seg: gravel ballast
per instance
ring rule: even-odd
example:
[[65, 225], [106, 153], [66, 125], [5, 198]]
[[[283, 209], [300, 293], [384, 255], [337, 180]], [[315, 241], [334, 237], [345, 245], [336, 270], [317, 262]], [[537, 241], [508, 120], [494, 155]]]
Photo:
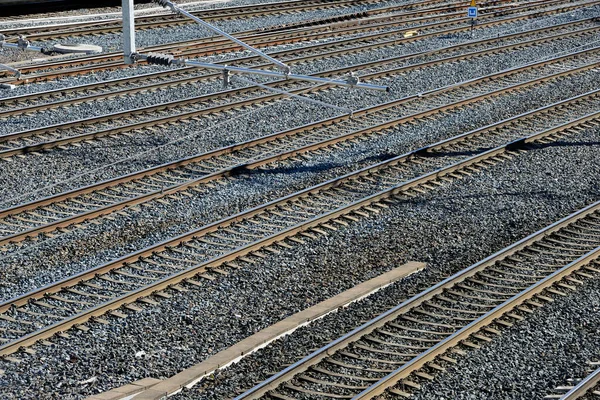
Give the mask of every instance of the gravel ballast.
[[[211, 21], [209, 22], [223, 31], [234, 33], [276, 25], [280, 25], [328, 18], [343, 15], [363, 12], [371, 9], [392, 6], [405, 3], [396, 1], [384, 1], [370, 4], [359, 4], [351, 6], [326, 8], [318, 10], [301, 10], [296, 12], [259, 16], [235, 18]], [[213, 36], [213, 32], [191, 21], [187, 24], [181, 25], [166, 26], [152, 29], [140, 29], [136, 31], [136, 45], [140, 48], [165, 44], [165, 38], [168, 38], [169, 42], [182, 41]], [[120, 51], [122, 48], [123, 38], [121, 33], [107, 33], [99, 35], [78, 35], [70, 39], [59, 39], [44, 41], [34, 41], [33, 45], [45, 47], [72, 42], [92, 44], [102, 47], [104, 52]], [[0, 63], [33, 60], [44, 56], [38, 52], [15, 52], [9, 51], [7, 57], [0, 53]], [[0, 22], [0, 29], [22, 28], [28, 26], [38, 26], [45, 25], [33, 21], [25, 25], [21, 22], [13, 24]], [[213, 3], [212, 7], [201, 4], [187, 7], [182, 3], [183, 8], [189, 11], [198, 11], [220, 7], [224, 4]], [[269, 3], [264, 1], [252, 0], [248, 1], [231, 1], [227, 6], [260, 4]], [[94, 16], [90, 20], [114, 19], [115, 15]], [[163, 9], [156, 9], [156, 14], [170, 14]], [[56, 24], [61, 23], [60, 19], [51, 23]], [[83, 19], [63, 22], [79, 22]], [[141, 5], [136, 5], [136, 10], [140, 9]]]
[[[599, 199], [600, 188], [595, 181], [600, 166], [598, 162], [588, 170], [572, 175], [570, 171], [587, 164], [588, 156], [599, 148], [600, 131], [596, 130], [578, 137], [566, 139], [555, 145], [523, 155], [508, 163], [425, 195], [424, 199], [416, 198], [399, 208], [394, 206], [384, 225], [373, 231], [373, 225], [364, 220], [354, 226], [354, 237], [342, 239], [352, 254], [341, 255], [338, 250], [324, 256], [318, 251], [313, 253], [314, 257], [306, 257], [304, 266], [315, 260], [325, 260], [329, 264], [355, 265], [353, 260], [367, 258], [360, 253], [365, 247], [370, 254], [382, 253], [381, 261], [387, 259], [389, 252], [405, 253], [398, 248], [410, 248], [402, 260], [417, 259], [428, 262], [428, 269], [379, 292], [368, 299], [300, 330], [204, 381], [175, 399], [217, 399], [230, 397], [240, 389], [249, 388], [268, 377], [268, 372], [276, 372], [356, 327], [442, 279], [529, 234]], [[499, 388], [501, 384], [509, 382], [511, 377], [504, 377], [505, 363], [498, 363], [491, 367], [483, 354], [455, 375], [450, 369], [441, 388], [435, 382], [428, 386], [428, 391], [419, 394], [419, 399], [467, 399], [485, 399], [485, 370], [490, 367], [496, 375], [496, 398], [503, 399]], [[538, 320], [527, 321], [525, 326], [515, 325], [512, 336], [504, 340], [505, 346], [495, 353], [496, 360], [506, 361], [518, 353], [519, 361], [528, 357], [529, 341], [519, 338], [518, 345], [510, 347], [511, 339], [526, 331], [547, 326]], [[561, 207], [574, 200], [571, 195], [576, 193], [590, 198], [570, 210]], [[511, 399], [530, 398], [525, 383], [530, 376], [526, 374], [520, 378], [524, 388]], [[419, 236], [413, 236], [415, 232], [424, 228], [410, 226], [424, 224], [416, 215], [424, 216], [430, 225]], [[520, 373], [543, 370], [543, 366], [524, 363]], [[481, 378], [471, 384], [466, 377], [477, 367]], [[545, 377], [547, 386], [553, 388], [558, 384], [556, 378]], [[583, 365], [587, 359], [574, 357], [570, 366]], [[547, 331], [554, 335], [561, 335], [561, 324], [554, 324], [556, 331]], [[588, 316], [598, 306], [596, 294], [596, 304], [580, 315]], [[549, 216], [557, 206], [563, 210], [553, 217]], [[597, 324], [591, 323], [588, 332], [597, 331]], [[587, 180], [580, 185], [575, 181], [582, 175]], [[569, 316], [570, 309], [567, 303], [562, 313]], [[551, 358], [546, 351], [545, 363], [552, 363]], [[570, 374], [570, 369], [563, 369], [563, 377]], [[412, 210], [402, 208], [412, 202]], [[473, 391], [481, 396], [468, 397]], [[554, 369], [564, 368], [566, 364], [561, 364]], [[590, 337], [590, 341], [597, 341], [597, 337]], [[568, 348], [568, 341], [560, 344]], [[571, 377], [578, 375], [577, 368]]]
[[[590, 127], [555, 143], [541, 146], [468, 177], [398, 202], [390, 208], [313, 239], [302, 237], [303, 245], [290, 241], [293, 248], [276, 247], [281, 253], [249, 256], [254, 262], [239, 260], [240, 269], [225, 266], [181, 287], [166, 290], [170, 296], [157, 297], [158, 305], [140, 304], [142, 311], [122, 310], [126, 317], [104, 316], [110, 323], [92, 322], [61, 337], [53, 337], [50, 344], [33, 346], [34, 354], [18, 352], [20, 363], [0, 358], [0, 399], [79, 399], [147, 377], [166, 378], [284, 318], [408, 261], [428, 262], [427, 269], [300, 330], [183, 393], [177, 398], [224, 399], [250, 386], [379, 313], [494, 252], [600, 198], [600, 128]], [[84, 223], [85, 229], [73, 227], [50, 238], [0, 248], [0, 302], [260, 204], [431, 143], [467, 131], [598, 88], [599, 69], [595, 68], [518, 92], [504, 95], [392, 129], [386, 134], [313, 154], [305, 160], [271, 165], [263, 169], [242, 172], [211, 189], [188, 198], [166, 198], [169, 204], [159, 203], [102, 219], [98, 225]], [[340, 111], [294, 100], [284, 100], [250, 111], [238, 111], [228, 116], [212, 116], [123, 137], [103, 139], [74, 148], [0, 162], [0, 208], [31, 200], [220, 147], [334, 116]], [[526, 63], [595, 46], [596, 42], [587, 35], [427, 69], [376, 81], [392, 85], [393, 94], [333, 89], [309, 96], [342, 107], [358, 109]], [[561, 383], [561, 372], [585, 362], [587, 346], [598, 338], [572, 338], [557, 325], [541, 326], [542, 313], [524, 330], [516, 324], [506, 337], [515, 339], [512, 346], [504, 339], [462, 359], [456, 370], [473, 374], [460, 393], [470, 393], [469, 386], [485, 383], [488, 370], [497, 375], [503, 366], [487, 366], [479, 353], [499, 363], [512, 353], [518, 361], [506, 371], [514, 375], [539, 368], [547, 354], [527, 360], [522, 348], [548, 346], [556, 351], [557, 366], [533, 375], [531, 387], [540, 393]], [[221, 82], [213, 82], [34, 114], [17, 116], [0, 125], [0, 134], [217, 91]], [[430, 49], [471, 40], [469, 34], [435, 38], [298, 65], [294, 72], [307, 73]], [[476, 31], [474, 39], [599, 16], [600, 6]], [[269, 17], [223, 22], [227, 30], [246, 29], [365, 9], [376, 5], [293, 14], [283, 18]], [[121, 71], [110, 71], [15, 89], [20, 93], [159, 70], [139, 67]], [[568, 316], [569, 306], [583, 310], [585, 305], [570, 298], [549, 308], [565, 324], [578, 325], [577, 318]], [[498, 398], [509, 380], [496, 376], [489, 387], [472, 389], [479, 398]], [[456, 385], [453, 376], [443, 375], [424, 390], [432, 399]], [[524, 136], [562, 122], [557, 114], [517, 129]], [[421, 168], [470, 156], [483, 149], [466, 148], [466, 152], [451, 151]], [[141, 44], [164, 40], [165, 30], [140, 31]], [[595, 98], [567, 115], [571, 119], [599, 109]], [[170, 35], [169, 40], [198, 37], [192, 26], [185, 26]], [[527, 391], [525, 377], [509, 389], [516, 398]], [[29, 317], [35, 327], [54, 322], [51, 315]], [[564, 72], [564, 66], [546, 66], [545, 73]], [[588, 63], [598, 61], [595, 50], [583, 58]], [[396, 109], [400, 116], [414, 111], [408, 106]], [[528, 71], [514, 82], [539, 76]], [[9, 322], [0, 319], [0, 338]], [[542, 344], [544, 335], [560, 344]], [[116, 36], [106, 35], [97, 39], [108, 43]], [[598, 298], [590, 294], [588, 303], [598, 305]], [[388, 1], [378, 7], [402, 2]], [[112, 163], [132, 156], [127, 162]], [[416, 166], [410, 173], [422, 173]], [[244, 85], [234, 78], [233, 85]]]
[[526, 320], [506, 330], [490, 344], [485, 346], [479, 351], [468, 352], [466, 356], [460, 359], [458, 364], [437, 377], [433, 382], [423, 385], [423, 389], [415, 394], [414, 400], [439, 399], [491, 399], [514, 400], [523, 399], [540, 400], [549, 394], [556, 394], [554, 388], [568, 384], [567, 379], [585, 377], [590, 366], [587, 362], [600, 360], [600, 280], [597, 275], [594, 279], [585, 279], [585, 284], [569, 294], [566, 298], [555, 297], [555, 302], [548, 304]]
[[[480, 104], [469, 109], [449, 113], [432, 121], [422, 121], [416, 125], [404, 124], [392, 130], [385, 136], [371, 138], [343, 149], [319, 155], [311, 155], [311, 159], [282, 165], [270, 165], [266, 171], [255, 171], [248, 175], [230, 179], [227, 185], [217, 187], [192, 198], [184, 197], [167, 205], [156, 202], [140, 211], [128, 211], [129, 216], [113, 215], [111, 220], [106, 220], [100, 225], [87, 224], [87, 228], [35, 244], [35, 249], [27, 245], [19, 248], [16, 254], [9, 253], [0, 258], [5, 274], [1, 299], [6, 300], [28, 291], [102, 264], [135, 251], [195, 229], [229, 215], [248, 209], [383, 160], [487, 124], [488, 121], [497, 121], [564, 98], [565, 93], [573, 94], [593, 89], [596, 79], [593, 75], [586, 79], [567, 80], [561, 84], [561, 91], [548, 91], [546, 86], [520, 96], [510, 96], [501, 101]], [[519, 130], [514, 139], [563, 123], [562, 117], [541, 121], [531, 128]], [[597, 102], [591, 101], [570, 117], [583, 116], [590, 112]], [[451, 158], [440, 160], [440, 167], [453, 162]], [[509, 139], [499, 140], [495, 145], [502, 144]], [[537, 104], [538, 99], [543, 99], [543, 103]], [[414, 176], [406, 175], [405, 181]]]
[[[221, 118], [204, 118], [200, 121], [191, 121], [183, 131], [179, 126], [159, 130], [159, 132], [136, 135], [132, 138], [107, 139], [92, 145], [84, 144], [81, 148], [53, 151], [40, 156], [17, 159], [8, 164], [0, 165], [0, 176], [4, 177], [1, 184], [14, 190], [0, 193], [0, 201], [10, 199], [17, 195], [29, 193], [28, 198], [20, 197], [19, 201], [30, 200], [109, 178], [222, 146], [275, 132], [289, 127], [322, 119], [335, 115], [340, 111], [294, 100], [288, 100], [265, 107], [231, 121]], [[556, 45], [538, 47], [494, 57], [495, 62], [477, 60], [410, 73], [406, 78], [387, 81], [395, 91], [394, 97], [402, 97], [500, 70], [571, 49], [585, 42], [575, 40]], [[351, 104], [353, 109], [357, 109], [389, 100], [393, 97], [380, 94], [337, 89], [313, 97], [342, 107]], [[195, 136], [151, 152], [114, 166], [110, 163], [144, 152], [191, 133]], [[74, 169], [85, 174], [63, 184], [40, 190], [47, 185], [53, 185], [71, 177]], [[112, 110], [119, 110], [121, 106], [131, 102], [130, 100], [110, 101]], [[57, 116], [51, 111], [38, 115], [54, 123]], [[12, 170], [23, 171], [16, 182]], [[46, 123], [30, 119], [26, 124], [32, 123], [44, 125]], [[189, 93], [199, 92], [195, 88], [189, 87]], [[83, 107], [81, 115], [91, 112]], [[216, 88], [220, 83], [213, 83], [211, 87]], [[11, 123], [18, 124], [19, 118]], [[214, 125], [224, 121], [221, 126]]]
[[[330, 235], [269, 257], [262, 262], [204, 284], [205, 288], [180, 294], [122, 320], [115, 320], [109, 326], [93, 325], [89, 333], [72, 332], [70, 340], [56, 339], [57, 347], [36, 347], [36, 356], [22, 355], [25, 362], [18, 364], [4, 363], [0, 368], [6, 371], [1, 379], [7, 398], [28, 398], [27, 393], [41, 393], [41, 388], [75, 398], [146, 376], [163, 377], [170, 375], [278, 320], [408, 260], [428, 261], [430, 269], [386, 290], [398, 301], [534, 231], [600, 198], [600, 193], [596, 181], [600, 168], [597, 158], [599, 132], [595, 131], [589, 134], [569, 138], [557, 145], [530, 152], [475, 176], [449, 185], [393, 207], [376, 218], [368, 218]], [[244, 387], [258, 378], [255, 368], [230, 380], [221, 390], [231, 393], [234, 388]], [[94, 376], [98, 378], [93, 388], [76, 382]], [[284, 363], [286, 356], [281, 356], [274, 363]], [[147, 356], [134, 356], [143, 350]], [[313, 342], [311, 348], [322, 344]]]

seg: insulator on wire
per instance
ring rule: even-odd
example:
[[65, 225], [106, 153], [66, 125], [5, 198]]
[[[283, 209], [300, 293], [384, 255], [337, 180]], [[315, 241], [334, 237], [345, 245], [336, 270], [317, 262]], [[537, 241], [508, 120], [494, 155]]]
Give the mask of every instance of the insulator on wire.
[[349, 85], [354, 86], [358, 85], [360, 83], [360, 79], [358, 75], [354, 72], [351, 73], [351, 74], [346, 77], [346, 81]]
[[26, 49], [28, 46], [29, 48], [30, 42], [27, 40], [26, 40], [24, 36], [19, 36], [17, 43], [18, 47], [21, 49]]
[[167, 8], [169, 5], [169, 1], [167, 0], [155, 0], [156, 4], [157, 3], [161, 6]]
[[229, 84], [231, 83], [231, 79], [230, 72], [227, 68], [226, 64], [225, 67], [222, 71], [222, 77], [223, 89], [227, 89]]
[[169, 66], [173, 64], [174, 62], [174, 56], [172, 55], [161, 54], [155, 53], [149, 53], [146, 57], [146, 61], [150, 64], [154, 64], [158, 65]]

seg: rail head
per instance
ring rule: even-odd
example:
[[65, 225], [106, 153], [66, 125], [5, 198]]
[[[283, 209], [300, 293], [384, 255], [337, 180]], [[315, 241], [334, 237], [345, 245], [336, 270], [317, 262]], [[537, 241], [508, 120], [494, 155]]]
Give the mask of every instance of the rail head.
[[[429, 349], [419, 355], [351, 399], [354, 400], [368, 400], [380, 395], [403, 379], [424, 366], [457, 345], [462, 341], [491, 323], [498, 318], [538, 294], [582, 267], [596, 261], [600, 256], [600, 246], [596, 248], [544, 278], [509, 299]], [[580, 396], [572, 398], [577, 398], [584, 394], [592, 385], [600, 379], [600, 373], [582, 387]]]
[[594, 388], [600, 384], [600, 367], [590, 374], [570, 390], [561, 397], [560, 400], [575, 400], [580, 398], [587, 394], [590, 390]]
[[385, 321], [392, 319], [401, 314], [401, 310], [407, 311], [440, 293], [450, 284], [463, 280], [469, 276], [473, 275], [478, 271], [497, 262], [511, 255], [537, 241], [590, 214], [600, 210], [600, 200], [546, 227], [495, 253], [465, 269], [460, 271], [364, 324], [343, 336], [321, 348], [238, 396], [233, 400], [246, 400], [257, 399], [298, 373], [302, 372], [322, 359], [328, 356], [338, 349], [342, 348], [359, 337], [375, 329]]

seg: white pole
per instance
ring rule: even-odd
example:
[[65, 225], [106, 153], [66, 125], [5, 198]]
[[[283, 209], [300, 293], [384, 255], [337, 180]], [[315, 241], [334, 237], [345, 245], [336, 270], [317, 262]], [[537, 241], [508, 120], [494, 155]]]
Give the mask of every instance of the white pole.
[[124, 58], [125, 64], [134, 64], [135, 60], [132, 58], [132, 54], [136, 53], [135, 36], [134, 0], [122, 0], [122, 10], [123, 32], [123, 40]]

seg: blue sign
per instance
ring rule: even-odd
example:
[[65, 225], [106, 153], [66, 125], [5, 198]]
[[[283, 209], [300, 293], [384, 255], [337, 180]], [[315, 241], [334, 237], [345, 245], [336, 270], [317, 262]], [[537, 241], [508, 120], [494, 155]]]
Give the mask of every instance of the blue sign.
[[473, 18], [477, 18], [478, 14], [478, 8], [476, 7], [469, 7], [468, 10], [468, 17]]

